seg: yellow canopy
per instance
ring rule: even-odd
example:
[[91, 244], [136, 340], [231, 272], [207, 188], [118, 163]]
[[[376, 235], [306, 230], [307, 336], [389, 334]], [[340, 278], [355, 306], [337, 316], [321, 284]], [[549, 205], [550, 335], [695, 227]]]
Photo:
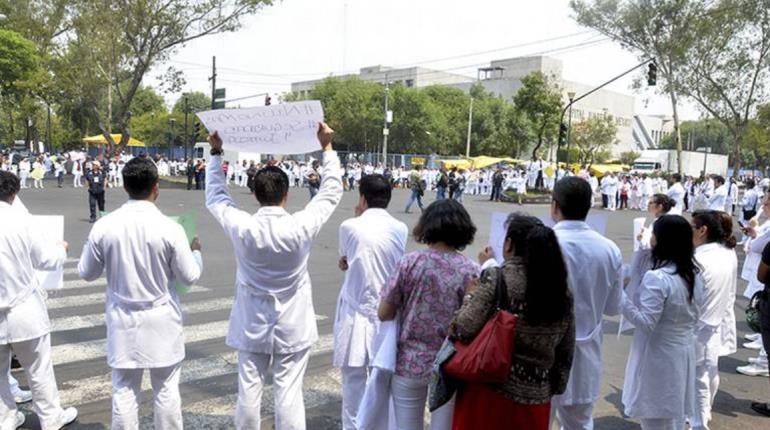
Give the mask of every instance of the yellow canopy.
[[591, 172], [598, 176], [603, 176], [610, 172], [617, 173], [623, 172], [630, 167], [625, 165], [619, 164], [598, 164], [596, 165], [592, 165], [590, 169]]
[[462, 159], [454, 159], [452, 160], [436, 160], [436, 162], [441, 163], [447, 168], [451, 168], [455, 167], [459, 168], [468, 169], [470, 168], [472, 164], [470, 160]]
[[477, 156], [470, 159], [472, 163], [472, 167], [479, 169], [482, 168], [487, 167], [491, 165], [499, 163], [505, 159], [500, 158], [485, 156]]
[[[107, 140], [105, 139], [103, 135], [94, 135], [96, 136], [87, 137], [82, 140], [88, 144], [100, 144], [102, 145], [107, 144]], [[128, 146], [135, 147], [145, 147], [144, 143], [132, 137], [129, 138]], [[117, 143], [121, 140], [123, 134], [111, 134], [112, 139]]]

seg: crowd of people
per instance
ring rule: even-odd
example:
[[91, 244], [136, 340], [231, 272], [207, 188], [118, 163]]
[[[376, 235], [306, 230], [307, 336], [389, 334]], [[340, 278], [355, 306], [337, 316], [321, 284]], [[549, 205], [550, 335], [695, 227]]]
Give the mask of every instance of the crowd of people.
[[[622, 393], [625, 416], [639, 419], [644, 430], [708, 429], [715, 395], [719, 388], [719, 357], [736, 352], [737, 336], [734, 308], [739, 273], [732, 213], [740, 204], [739, 224], [748, 256], [740, 276], [749, 281], [745, 296], [760, 295], [761, 332], [750, 339], [770, 348], [770, 195], [752, 180], [746, 180], [742, 201], [720, 175], [695, 180], [672, 174], [671, 183], [643, 176], [607, 174], [600, 182], [585, 169], [550, 183], [548, 167], [533, 160], [526, 169], [419, 169], [391, 172], [353, 163], [343, 167], [332, 145], [332, 130], [322, 123], [317, 131], [323, 157], [305, 164], [292, 162], [245, 163], [231, 170], [217, 132], [210, 135], [211, 153], [202, 176], [206, 207], [233, 244], [237, 284], [225, 343], [238, 351], [238, 393], [234, 420], [236, 429], [259, 429], [263, 387], [272, 373], [276, 429], [305, 429], [302, 383], [312, 346], [318, 339], [308, 261], [313, 242], [340, 202], [345, 189], [359, 191], [354, 217], [339, 225], [339, 267], [344, 273], [335, 319], [333, 364], [342, 374], [342, 428], [375, 429], [390, 421], [394, 429], [423, 429], [426, 403], [431, 403], [431, 429], [510, 428], [549, 429], [554, 416], [564, 429], [593, 429], [593, 408], [602, 391], [604, 317], [622, 315], [621, 330], [633, 329]], [[102, 210], [105, 184], [125, 188], [129, 201], [95, 223], [83, 248], [77, 271], [84, 280], [93, 281], [106, 272], [107, 361], [112, 370], [112, 428], [138, 428], [138, 395], [145, 369], [152, 381], [155, 429], [182, 429], [179, 377], [185, 354], [180, 297], [175, 284], [195, 284], [204, 269], [200, 241], [188, 241], [182, 228], [168, 219], [156, 207], [161, 173], [179, 173], [178, 166], [146, 157], [109, 160], [106, 174], [96, 160], [74, 161], [95, 195], [91, 204]], [[0, 306], [7, 322], [0, 327], [0, 366], [10, 367], [11, 353], [17, 356], [30, 382], [32, 402], [44, 428], [57, 429], [75, 419], [77, 410], [60, 406], [51, 359], [50, 328], [43, 294], [32, 270], [51, 270], [62, 265], [69, 245], [53, 244], [38, 236], [19, 198], [24, 173], [0, 170], [0, 217], [15, 229], [0, 229]], [[494, 199], [507, 180], [510, 187], [551, 187], [553, 229], [526, 213], [509, 214], [501, 256], [487, 246], [474, 260], [462, 252], [476, 238], [476, 225], [461, 200], [469, 186]], [[442, 371], [457, 344], [473, 344], [502, 309], [517, 316], [512, 356], [504, 358], [507, 371], [502, 378], [484, 381], [454, 379]], [[653, 221], [638, 234], [630, 265], [624, 265], [620, 248], [585, 223], [598, 191], [611, 211], [620, 200], [648, 211]], [[412, 230], [388, 213], [393, 187], [409, 187], [422, 210], [421, 193], [435, 188], [437, 199], [425, 207]], [[25, 417], [17, 411], [10, 377], [0, 379], [0, 424], [11, 429], [22, 425]], [[244, 176], [260, 207], [255, 214], [238, 208], [229, 191], [231, 180], [242, 186]], [[312, 197], [303, 210], [292, 214], [286, 211], [289, 188], [305, 185]], [[759, 401], [751, 407], [770, 417], [770, 405]], [[423, 248], [405, 253], [409, 234]], [[764, 351], [752, 364], [768, 369]], [[680, 215], [685, 209], [691, 211], [690, 221]]]

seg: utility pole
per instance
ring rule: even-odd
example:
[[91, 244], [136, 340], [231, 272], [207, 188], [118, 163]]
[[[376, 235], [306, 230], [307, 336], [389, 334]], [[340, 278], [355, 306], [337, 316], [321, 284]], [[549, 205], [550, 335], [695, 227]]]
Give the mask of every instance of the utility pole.
[[185, 160], [188, 156], [188, 141], [189, 137], [188, 130], [188, 115], [189, 111], [188, 104], [188, 96], [186, 93], [184, 96], [184, 133], [185, 139], [183, 140], [184, 144], [184, 148]]
[[216, 70], [216, 58], [214, 55], [212, 58], [212, 76], [208, 79], [212, 82], [211, 105], [211, 109], [213, 110], [215, 109], [216, 89], [216, 79], [217, 75]]
[[387, 74], [386, 76], [385, 99], [385, 118], [383, 132], [383, 144], [382, 148], [383, 164], [384, 169], [387, 165], [388, 140], [389, 130], [389, 122], [392, 121], [392, 115], [389, 110], [389, 84]]
[[469, 158], [470, 147], [471, 141], [472, 121], [473, 113], [473, 107], [474, 99], [472, 95], [470, 99], [469, 115], [467, 132], [466, 151], [466, 158]]

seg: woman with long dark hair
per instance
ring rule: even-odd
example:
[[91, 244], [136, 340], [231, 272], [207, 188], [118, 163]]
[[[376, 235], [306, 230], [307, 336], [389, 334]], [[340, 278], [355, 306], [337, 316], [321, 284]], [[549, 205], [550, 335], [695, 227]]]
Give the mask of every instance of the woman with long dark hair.
[[688, 420], [693, 429], [707, 428], [711, 417], [712, 402], [719, 388], [719, 374], [718, 363], [719, 357], [735, 353], [737, 349], [734, 307], [738, 273], [738, 263], [735, 251], [736, 240], [733, 234], [732, 216], [723, 211], [695, 211], [692, 216], [693, 242], [695, 249], [695, 257], [702, 268], [704, 281], [704, 292], [697, 329], [696, 350], [696, 375], [697, 407], [695, 412]]
[[683, 430], [685, 417], [691, 416], [695, 408], [695, 367], [694, 338], [699, 316], [698, 304], [702, 300], [703, 284], [699, 267], [694, 257], [693, 232], [690, 223], [679, 215], [663, 215], [654, 223], [651, 241], [653, 268], [644, 275], [637, 298], [630, 298], [624, 293], [622, 303], [622, 315], [635, 326], [635, 331], [626, 369], [622, 399], [626, 415], [641, 419], [642, 430]]
[[507, 221], [507, 230], [504, 247], [504, 262], [501, 268], [483, 271], [479, 287], [465, 297], [463, 304], [453, 323], [454, 336], [469, 343], [479, 332], [496, 310], [496, 281], [500, 275], [508, 292], [511, 309], [522, 310], [517, 324], [510, 376], [505, 383], [497, 385], [466, 383], [457, 392], [453, 425], [453, 429], [495, 429], [499, 428], [547, 430], [549, 425], [551, 396], [564, 392], [570, 372], [575, 344], [575, 326], [572, 295], [567, 285], [567, 271], [555, 233], [536, 218], [521, 214], [512, 214]]

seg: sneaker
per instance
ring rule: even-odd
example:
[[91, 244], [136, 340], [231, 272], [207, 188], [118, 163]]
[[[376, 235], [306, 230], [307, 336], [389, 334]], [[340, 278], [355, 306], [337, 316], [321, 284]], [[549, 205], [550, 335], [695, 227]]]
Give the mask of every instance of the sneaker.
[[768, 366], [768, 361], [767, 357], [751, 357], [749, 358], [748, 359], [748, 363], [751, 364], [755, 364], [763, 366]]
[[766, 377], [770, 376], [770, 372], [768, 370], [768, 366], [763, 366], [755, 364], [749, 364], [749, 365], [737, 367], [736, 371], [741, 374], [749, 376], [762, 376]]
[[20, 411], [16, 411], [15, 422], [13, 429], [17, 429], [24, 425], [26, 419], [24, 414]]
[[752, 350], [760, 350], [763, 348], [763, 344], [761, 339], [759, 339], [746, 343], [743, 344], [743, 347]]
[[77, 409], [73, 407], [68, 408], [64, 409], [60, 416], [58, 422], [54, 425], [50, 427], [53, 429], [60, 429], [70, 424], [76, 420], [78, 413]]
[[751, 333], [753, 334], [748, 334], [744, 335], [744, 339], [749, 341], [752, 342], [762, 338], [760, 333]]
[[754, 402], [752, 402], [751, 407], [754, 411], [762, 415], [770, 417], [770, 405], [766, 403]]
[[32, 400], [32, 395], [31, 391], [24, 390], [18, 389], [11, 394], [13, 394], [15, 403], [20, 404], [26, 403]]

